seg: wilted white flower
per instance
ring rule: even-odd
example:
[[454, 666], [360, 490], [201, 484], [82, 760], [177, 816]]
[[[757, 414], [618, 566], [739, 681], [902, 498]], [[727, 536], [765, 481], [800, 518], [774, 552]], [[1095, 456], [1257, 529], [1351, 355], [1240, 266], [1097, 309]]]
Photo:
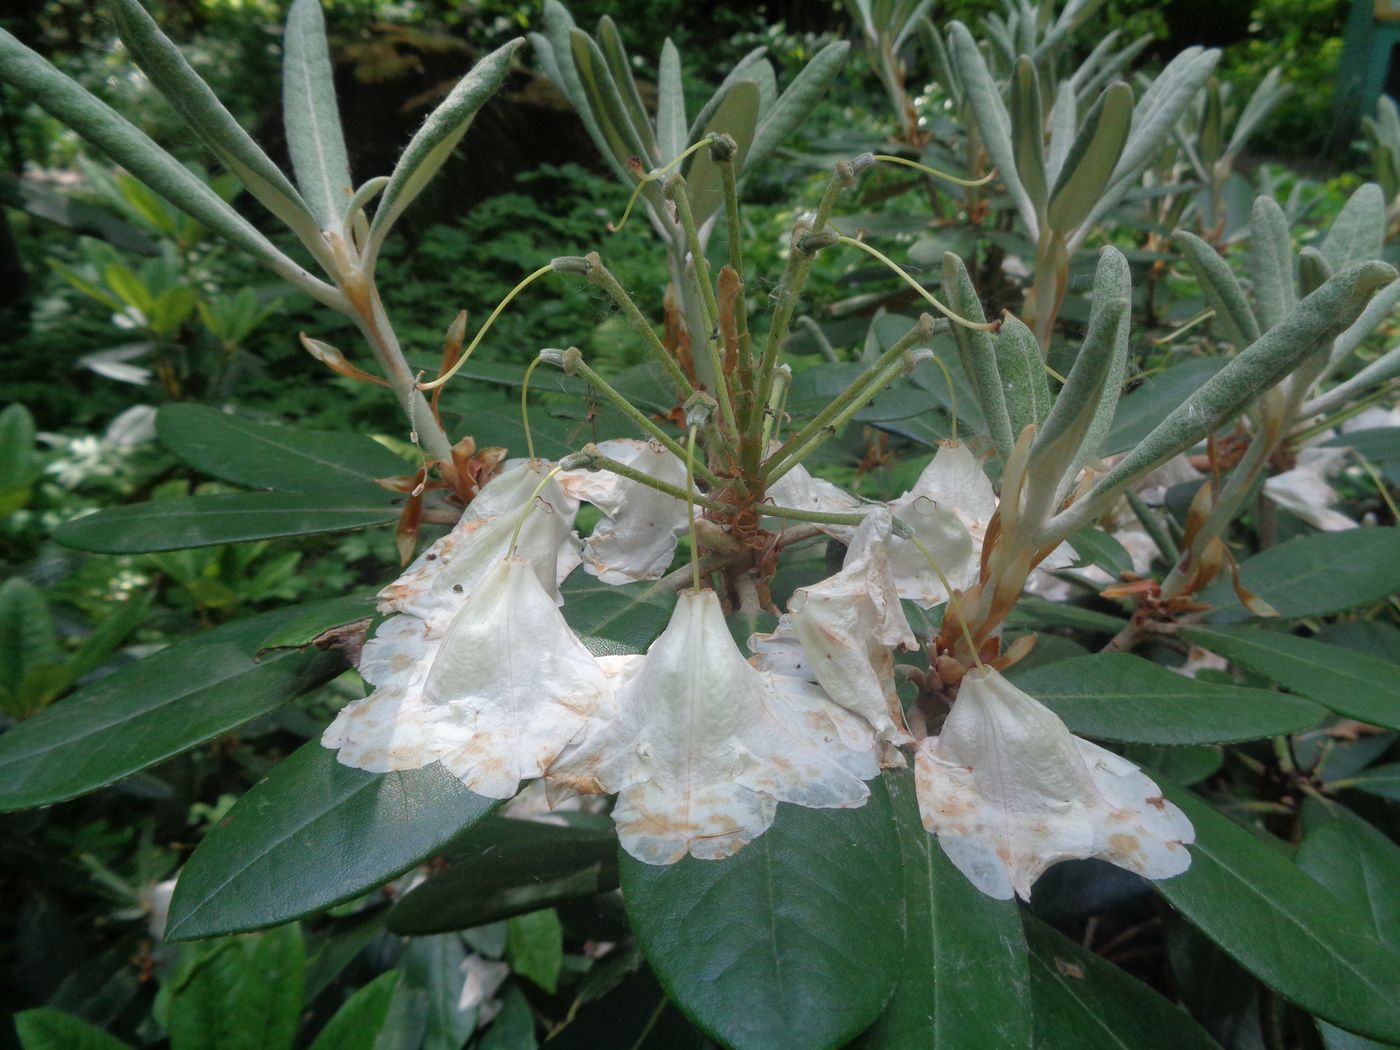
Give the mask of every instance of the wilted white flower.
[[862, 778], [877, 774], [872, 744], [863, 755], [848, 749], [839, 738], [844, 713], [818, 691], [792, 680], [779, 685], [747, 663], [731, 636], [714, 591], [682, 593], [668, 625], [641, 662], [630, 667], [619, 687], [618, 714], [564, 753], [547, 774], [557, 790], [619, 794], [613, 813], [622, 846], [637, 859], [654, 864], [671, 864], [688, 854], [705, 860], [731, 856], [771, 825], [779, 800], [819, 808], [861, 806], [870, 794]]
[[534, 564], [541, 583], [557, 604], [562, 604], [557, 587], [580, 563], [580, 542], [572, 530], [579, 503], [568, 495], [554, 477], [534, 496], [551, 469], [545, 462], [527, 461], [503, 471], [483, 486], [452, 531], [429, 547], [395, 582], [380, 592], [380, 610], [408, 613], [439, 623], [452, 615], [509, 551], [517, 526], [521, 525], [514, 553]]
[[1294, 468], [1270, 477], [1264, 482], [1263, 491], [1268, 498], [1304, 521], [1323, 531], [1341, 531], [1358, 527], [1358, 523], [1344, 514], [1330, 508], [1338, 497], [1326, 478], [1340, 471], [1349, 449], [1313, 447], [1301, 449]]
[[458, 1013], [473, 1009], [478, 1009], [477, 1024], [478, 1028], [489, 1022], [499, 1010], [501, 1004], [494, 996], [510, 973], [510, 966], [503, 961], [493, 960], [474, 952], [466, 957], [460, 965], [460, 970], [463, 975], [463, 984], [457, 1007]]
[[[592, 503], [606, 515], [584, 542], [583, 563], [585, 570], [606, 583], [620, 584], [662, 577], [673, 559], [679, 536], [688, 528], [687, 505], [673, 496], [609, 471], [575, 470], [560, 475], [561, 486], [574, 499]], [[687, 465], [660, 444], [633, 439], [617, 439], [599, 443], [600, 452], [657, 480], [682, 488], [687, 484]]]
[[983, 892], [998, 899], [1029, 898], [1033, 883], [1049, 867], [1060, 860], [1096, 857], [1156, 880], [1184, 872], [1191, 861], [1186, 845], [1194, 840], [1194, 830], [1187, 819], [1132, 762], [1071, 734], [1057, 715], [988, 667], [969, 671], [939, 736], [922, 741], [915, 756], [916, 789], [925, 828], [936, 834], [947, 857]]
[[772, 636], [756, 636], [753, 643], [760, 668], [817, 682], [836, 703], [859, 716], [867, 738], [872, 727], [881, 740], [897, 743], [910, 742], [895, 687], [893, 646], [912, 650], [918, 645], [904, 615], [888, 560], [892, 516], [886, 508], [872, 509], [853, 535], [841, 571], [820, 583], [797, 589], [789, 603], [789, 612]]
[[408, 615], [390, 619], [366, 647], [361, 672], [379, 687], [368, 697], [344, 708], [322, 737], [323, 745], [338, 749], [341, 763], [376, 772], [420, 768], [436, 760], [474, 792], [493, 798], [510, 798], [522, 781], [538, 777], [592, 716], [610, 711], [614, 689], [606, 674], [568, 626], [530, 561], [512, 557], [497, 562], [435, 641], [424, 622]]

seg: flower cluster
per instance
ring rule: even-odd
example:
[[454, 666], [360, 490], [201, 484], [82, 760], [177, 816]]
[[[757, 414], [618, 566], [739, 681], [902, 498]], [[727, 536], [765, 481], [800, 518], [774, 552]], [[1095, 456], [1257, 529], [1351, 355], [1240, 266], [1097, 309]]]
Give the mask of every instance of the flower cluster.
[[[345, 764], [373, 771], [407, 770], [438, 762], [479, 795], [510, 799], [526, 781], [541, 780], [551, 806], [575, 795], [616, 795], [612, 814], [624, 849], [647, 864], [729, 857], [770, 827], [780, 802], [818, 808], [861, 807], [880, 768], [905, 765], [901, 747], [911, 746], [924, 823], [970, 880], [992, 896], [1028, 895], [1031, 883], [1050, 863], [1070, 857], [1101, 857], [1153, 878], [1176, 874], [1189, 863], [1190, 824], [1130, 762], [1072, 736], [1055, 715], [987, 667], [970, 671], [938, 736], [915, 741], [896, 691], [896, 654], [918, 648], [901, 601], [935, 605], [976, 581], [982, 546], [998, 504], [992, 486], [970, 449], [946, 443], [909, 492], [887, 504], [867, 504], [796, 467], [768, 491], [774, 507], [859, 516], [859, 523], [822, 525], [848, 546], [840, 571], [793, 593], [775, 631], [750, 638], [751, 659], [739, 649], [714, 590], [681, 592], [669, 622], [644, 655], [593, 655], [566, 622], [559, 583], [578, 566], [605, 583], [657, 579], [668, 569], [689, 519], [686, 504], [669, 493], [608, 471], [560, 470], [538, 461], [510, 464], [483, 488], [457, 526], [422, 555], [379, 598], [388, 616], [364, 648], [359, 670], [374, 691], [344, 709], [322, 737]], [[624, 439], [599, 447], [608, 460], [677, 488], [686, 482], [686, 469], [672, 451]], [[582, 502], [594, 504], [604, 516], [585, 541], [573, 529]]]

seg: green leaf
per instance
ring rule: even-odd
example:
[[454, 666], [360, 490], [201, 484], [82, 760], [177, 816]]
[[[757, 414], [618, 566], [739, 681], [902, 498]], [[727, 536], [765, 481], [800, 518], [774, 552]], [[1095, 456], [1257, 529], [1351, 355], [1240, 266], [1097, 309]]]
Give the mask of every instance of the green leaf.
[[444, 854], [448, 864], [402, 898], [387, 916], [389, 930], [411, 936], [465, 929], [614, 889], [618, 886], [617, 839], [610, 826], [601, 829], [551, 826], [532, 821], [486, 818], [469, 833], [459, 837]]
[[110, 7], [115, 25], [130, 55], [160, 93], [188, 125], [266, 208], [292, 229], [313, 253], [330, 257], [320, 242], [316, 225], [298, 191], [216, 97], [208, 84], [188, 65], [179, 49], [160, 29], [138, 0], [112, 0]]
[[414, 465], [362, 434], [311, 431], [254, 422], [203, 405], [178, 403], [161, 407], [156, 416], [157, 434], [162, 443], [194, 469], [240, 486], [298, 492], [352, 489], [386, 495], [375, 483], [376, 479], [412, 474]]
[[1219, 771], [1223, 764], [1224, 752], [1219, 746], [1207, 745], [1129, 745], [1122, 748], [1123, 756], [1141, 767], [1150, 767], [1177, 783], [1189, 786], [1204, 780]]
[[1181, 634], [1194, 644], [1228, 658], [1231, 662], [1348, 717], [1400, 730], [1400, 668], [1388, 660], [1280, 631], [1251, 627], [1212, 627], [1197, 625], [1181, 627]]
[[1047, 218], [1048, 225], [1066, 238], [1084, 223], [1101, 199], [1128, 140], [1133, 118], [1133, 94], [1127, 84], [1117, 81], [1106, 90], [1084, 120], [1065, 160], [1050, 196]]
[[1379, 797], [1400, 801], [1400, 761], [1371, 767], [1352, 777], [1332, 782], [1330, 787], [1335, 790], [1346, 788], [1353, 788]]
[[534, 1015], [528, 1001], [517, 985], [510, 985], [502, 997], [502, 1006], [500, 1012], [480, 1041], [480, 1050], [536, 1050], [538, 1043], [535, 1037], [535, 1026]]
[[223, 823], [204, 839], [182, 871], [171, 903], [167, 938], [190, 939], [277, 925], [364, 894], [421, 862], [495, 809], [500, 802], [474, 795], [436, 764], [404, 773], [373, 774], [341, 765], [333, 752], [314, 740], [302, 746], [240, 800]]
[[1043, 215], [1048, 201], [1048, 194], [1044, 150], [1044, 118], [1039, 80], [1034, 64], [1029, 57], [1023, 55], [1018, 60], [1011, 76], [1010, 91], [1010, 119], [1017, 173], [1038, 215]]
[[1133, 568], [1131, 557], [1116, 538], [1098, 528], [1086, 528], [1076, 533], [1066, 541], [1074, 550], [1078, 559], [1077, 566], [1094, 565], [1115, 577], [1124, 572], [1130, 572]]
[[1345, 807], [1310, 797], [1305, 800], [1302, 813], [1304, 834], [1296, 858], [1299, 867], [1338, 898], [1359, 910], [1369, 921], [1371, 929], [1379, 939], [1393, 949], [1400, 949], [1400, 847], [1385, 834]]
[[658, 73], [656, 131], [661, 163], [668, 163], [683, 152], [686, 145], [687, 124], [683, 80], [679, 53], [669, 37], [663, 42]]
[[99, 668], [134, 629], [143, 622], [156, 597], [153, 590], [128, 597], [124, 600], [111, 602], [107, 614], [82, 641], [78, 648], [67, 661], [67, 670], [75, 680]]
[[400, 511], [391, 501], [403, 499], [385, 491], [378, 496], [352, 491], [346, 492], [216, 494], [150, 502], [109, 509], [69, 521], [54, 531], [53, 538], [66, 546], [99, 553], [143, 553], [357, 529], [396, 522]]
[[855, 810], [816, 810], [781, 803], [772, 827], [730, 859], [702, 861], [689, 857], [667, 867], [648, 866], [624, 854], [621, 858], [622, 887], [628, 914], [645, 954], [670, 997], [691, 1020], [723, 1044], [742, 1050], [839, 1046], [867, 1027], [887, 1003], [896, 981], [902, 926], [898, 900], [871, 893], [871, 887], [898, 885], [901, 863], [888, 794], [874, 781], [867, 805]]
[[[457, 934], [413, 939], [408, 942], [399, 963], [403, 975], [394, 998], [412, 1006], [413, 1021], [411, 1038], [390, 1039], [389, 1046], [412, 1050], [460, 1050], [474, 1029], [477, 1017], [476, 1011], [457, 1009], [465, 979], [462, 967], [467, 955], [461, 939]], [[392, 1019], [395, 1004], [391, 1004], [390, 1015]]]
[[239, 1024], [235, 1039], [227, 1045], [229, 1050], [291, 1050], [296, 1036], [301, 1014], [305, 975], [305, 949], [300, 929], [295, 923], [268, 931], [258, 938], [248, 960], [249, 964], [239, 990], [238, 1004]]
[[563, 931], [557, 915], [551, 907], [511, 918], [507, 924], [507, 957], [514, 972], [521, 977], [529, 980], [551, 995], [556, 992], [563, 959]]
[[[571, 52], [571, 64], [576, 71], [594, 118], [617, 165], [626, 171], [630, 157], [647, 158], [648, 151], [632, 123], [618, 88], [607, 66], [606, 60], [596, 42], [580, 29], [572, 28], [568, 35]], [[625, 176], [625, 183], [631, 186], [636, 180], [636, 173]]]
[[613, 19], [605, 13], [598, 21], [596, 38], [608, 69], [617, 88], [630, 123], [646, 149], [643, 159], [653, 165], [661, 163], [656, 141], [655, 131], [636, 84], [632, 64]]
[[1016, 317], [1007, 314], [995, 341], [997, 369], [1004, 394], [1012, 432], [1018, 434], [1029, 424], [1042, 422], [1051, 409], [1052, 401], [1038, 343], [1030, 329]]
[[[740, 80], [731, 87], [703, 130], [702, 135], [723, 133], [732, 136], [738, 147], [734, 161], [735, 171], [742, 171], [758, 125], [760, 102], [759, 87], [754, 81]], [[720, 210], [724, 202], [723, 178], [708, 149], [702, 149], [691, 157], [685, 169], [685, 176], [695, 222], [700, 225]]]
[[1223, 357], [1203, 357], [1188, 359], [1161, 372], [1145, 376], [1135, 388], [1118, 402], [1112, 424], [1100, 450], [1102, 455], [1113, 455], [1133, 447], [1141, 441], [1196, 389], [1224, 366], [1228, 359]]
[[282, 651], [257, 657], [261, 641], [296, 611], [281, 610], [240, 620], [176, 643], [81, 690], [0, 736], [0, 812], [49, 804], [89, 793], [223, 734], [338, 675], [345, 666], [338, 656], [317, 652]]
[[399, 971], [388, 971], [357, 990], [322, 1028], [308, 1050], [374, 1050], [376, 1040], [387, 1016], [391, 999], [400, 977]]
[[1394, 994], [1393, 974], [1400, 973], [1400, 956], [1377, 940], [1365, 921], [1290, 863], [1284, 854], [1219, 813], [1191, 793], [1164, 780], [1158, 783], [1166, 797], [1184, 810], [1196, 830], [1191, 867], [1181, 875], [1152, 884], [1188, 920], [1241, 965], [1286, 998], [1319, 1017], [1377, 1039], [1400, 1042], [1400, 1002]]
[[[1246, 589], [1273, 607], [1284, 618], [1320, 616], [1385, 601], [1400, 589], [1400, 528], [1381, 527], [1302, 535], [1240, 562], [1240, 575]], [[1229, 580], [1217, 582], [1199, 596], [1215, 608], [1206, 618], [1213, 623], [1244, 620], [1250, 616], [1239, 603]]]
[[1061, 602], [1053, 602], [1033, 596], [1025, 596], [1018, 600], [1006, 621], [1007, 628], [1021, 630], [1043, 628], [1065, 627], [1097, 634], [1114, 635], [1127, 625], [1127, 619]]
[[39, 1008], [24, 1011], [15, 1015], [15, 1027], [23, 1050], [129, 1050], [127, 1044], [80, 1019], [53, 1009]]
[[577, 571], [561, 587], [564, 604], [561, 610], [566, 621], [595, 656], [643, 653], [663, 630], [676, 601], [675, 589], [646, 582], [618, 585], [603, 583], [593, 576]]
[[[1003, 457], [1009, 455], [1015, 441], [998, 366], [994, 342], [988, 333], [954, 325], [953, 332], [963, 370], [971, 382], [992, 443]], [[949, 252], [943, 255], [943, 288], [950, 308], [964, 317], [979, 323], [985, 321], [980, 299], [964, 264], [959, 256]]]
[[339, 230], [342, 215], [354, 190], [336, 98], [334, 76], [320, 0], [293, 0], [287, 19], [283, 41], [283, 109], [286, 138], [297, 182], [310, 211], [323, 230]]
[[499, 89], [509, 72], [516, 52], [525, 41], [516, 38], [482, 58], [429, 115], [402, 152], [374, 215], [367, 254], [374, 255], [392, 226], [448, 159], [482, 107]]
[[1215, 312], [1215, 320], [1226, 339], [1237, 349], [1243, 349], [1260, 338], [1260, 330], [1242, 287], [1229, 265], [1214, 248], [1189, 231], [1178, 231], [1174, 239], [1179, 251], [1183, 252], [1208, 304]]
[[752, 170], [765, 161], [800, 128], [820, 101], [828, 96], [828, 89], [840, 72], [851, 47], [847, 41], [832, 41], [817, 52], [773, 103], [763, 112], [744, 162], [744, 171]]
[[16, 403], [6, 406], [0, 413], [0, 516], [6, 515], [27, 503], [29, 486], [41, 475], [42, 469], [35, 450], [36, 430], [32, 416], [24, 406]]
[[[902, 892], [906, 916], [906, 941], [898, 967], [901, 976], [892, 1000], [872, 1026], [852, 1045], [857, 1050], [953, 1050], [964, 1047], [1026, 1048], [1030, 1042], [1029, 979], [1024, 941], [1017, 909], [1012, 901], [997, 901], [981, 893], [947, 860], [937, 841], [922, 825], [911, 771], [886, 772], [882, 778], [890, 797], [903, 860]], [[872, 895], [888, 902], [899, 896], [899, 891], [872, 885]]]
[[23, 680], [37, 667], [62, 662], [62, 654], [47, 603], [39, 589], [22, 577], [14, 576], [0, 585], [0, 686], [16, 694]]
[[1024, 933], [1030, 954], [1030, 976], [1035, 1018], [1035, 1047], [1039, 1050], [1211, 1050], [1218, 1046], [1191, 1016], [1115, 965], [1066, 938], [1044, 922], [1027, 913]]
[[1379, 185], [1368, 182], [1359, 187], [1350, 197], [1334, 222], [1322, 244], [1320, 253], [1333, 272], [1355, 263], [1381, 258], [1386, 228], [1386, 203]]
[[1288, 222], [1282, 210], [1272, 197], [1261, 195], [1256, 198], [1252, 212], [1249, 251], [1250, 268], [1260, 328], [1266, 330], [1281, 322], [1298, 302], [1293, 270], [1294, 259]]
[[1118, 742], [1177, 745], [1236, 742], [1286, 734], [1315, 726], [1325, 718], [1324, 710], [1306, 699], [1261, 690], [1209, 683], [1179, 675], [1145, 659], [1125, 653], [1105, 653], [1042, 665], [1018, 675], [1013, 669], [1008, 673], [1017, 686], [1035, 697], [1062, 718], [1071, 731], [1079, 735]]

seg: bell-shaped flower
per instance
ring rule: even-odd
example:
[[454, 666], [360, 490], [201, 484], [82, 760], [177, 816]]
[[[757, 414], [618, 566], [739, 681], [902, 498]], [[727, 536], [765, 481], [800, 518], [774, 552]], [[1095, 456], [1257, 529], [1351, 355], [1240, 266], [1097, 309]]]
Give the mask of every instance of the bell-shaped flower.
[[[888, 560], [892, 518], [887, 508], [872, 509], [851, 539], [841, 571], [825, 580], [796, 590], [789, 602], [789, 612], [772, 636], [756, 636], [753, 643], [758, 665], [767, 671], [816, 681], [836, 704], [859, 716], [865, 726], [855, 732], [868, 735], [872, 728], [881, 740], [896, 743], [910, 742], [894, 683], [894, 646], [912, 650], [918, 644], [904, 615]], [[794, 641], [800, 648], [800, 656], [792, 652]]]
[[779, 801], [820, 808], [860, 806], [869, 796], [862, 778], [877, 774], [871, 738], [862, 756], [843, 745], [839, 729], [846, 714], [817, 691], [790, 682], [782, 689], [746, 661], [730, 634], [714, 591], [682, 593], [666, 629], [620, 686], [617, 715], [562, 754], [547, 774], [556, 790], [619, 794], [613, 813], [622, 846], [635, 858], [650, 864], [671, 864], [688, 854], [705, 860], [730, 856], [770, 827]]
[[1194, 828], [1185, 817], [1132, 762], [1071, 734], [1057, 715], [988, 667], [969, 671], [939, 736], [922, 741], [915, 755], [916, 789], [925, 828], [937, 835], [947, 857], [983, 892], [995, 898], [1029, 897], [1033, 883], [1049, 867], [1060, 860], [1096, 857], [1156, 880], [1184, 872], [1191, 861], [1186, 845], [1194, 840]]
[[409, 566], [396, 581], [380, 592], [380, 610], [408, 613], [440, 623], [451, 617], [510, 550], [519, 525], [514, 554], [529, 561], [552, 598], [560, 604], [558, 585], [580, 564], [579, 541], [572, 528], [579, 504], [559, 484], [557, 477], [544, 482], [552, 468], [546, 463], [536, 460], [512, 465], [485, 484], [450, 533], [440, 539]]
[[[561, 483], [572, 498], [592, 503], [606, 516], [584, 542], [583, 563], [585, 571], [612, 585], [662, 577], [673, 560], [679, 536], [688, 529], [687, 505], [671, 495], [606, 470], [579, 470], [566, 472], [560, 476]], [[677, 456], [657, 443], [633, 439], [618, 439], [601, 442], [598, 449], [605, 455], [644, 474], [680, 488], [686, 487], [687, 467]]]
[[[322, 737], [323, 745], [338, 749], [341, 763], [376, 772], [419, 768], [436, 760], [474, 792], [493, 798], [510, 798], [523, 780], [540, 777], [558, 754], [578, 735], [588, 718], [607, 716], [614, 703], [613, 687], [605, 671], [571, 631], [529, 560], [511, 556], [497, 563], [458, 610], [437, 643], [427, 638], [426, 625], [412, 617], [395, 617], [366, 647], [366, 673], [385, 682], [369, 696], [344, 708]], [[431, 647], [431, 663], [422, 658]]]
[[1341, 531], [1359, 527], [1357, 522], [1329, 505], [1337, 501], [1337, 494], [1326, 479], [1340, 470], [1349, 450], [1345, 448], [1314, 447], [1301, 449], [1294, 468], [1269, 477], [1263, 484], [1264, 495], [1302, 520], [1323, 531]]

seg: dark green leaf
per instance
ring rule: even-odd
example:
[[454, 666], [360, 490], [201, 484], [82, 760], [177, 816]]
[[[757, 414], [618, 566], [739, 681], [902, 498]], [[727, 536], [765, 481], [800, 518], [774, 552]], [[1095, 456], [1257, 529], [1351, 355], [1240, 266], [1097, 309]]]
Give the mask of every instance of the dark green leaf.
[[1020, 674], [1008, 673], [1014, 682], [1059, 715], [1073, 732], [1084, 736], [1122, 742], [1177, 745], [1236, 742], [1285, 734], [1317, 725], [1326, 713], [1311, 701], [1263, 690], [1214, 684], [1183, 676], [1142, 658], [1124, 653], [1105, 653], [1042, 665]]
[[[1031, 1023], [1026, 952], [1017, 909], [1012, 901], [997, 901], [979, 892], [945, 857], [934, 836], [923, 829], [911, 772], [903, 770], [884, 774], [903, 857], [902, 893], [906, 915], [906, 938], [903, 957], [899, 964], [900, 980], [889, 1006], [854, 1045], [859, 1050], [952, 1050], [975, 1047], [1013, 1048], [1030, 1046]], [[884, 900], [895, 900], [900, 891], [871, 886], [872, 895]]]
[[1035, 1022], [1035, 1047], [1040, 1050], [1214, 1050], [1218, 1044], [1187, 1014], [1134, 977], [1067, 938], [1039, 919], [1026, 915], [1025, 936], [1031, 959], [1030, 972]]
[[291, 1050], [299, 1026], [305, 978], [305, 950], [300, 929], [295, 923], [262, 933], [249, 955], [247, 969], [238, 989], [238, 1027], [235, 1040], [227, 1045], [227, 1050]]
[[538, 1044], [535, 1034], [534, 1015], [526, 998], [517, 985], [511, 985], [502, 996], [502, 1009], [487, 1031], [480, 1042], [480, 1050], [536, 1050]]
[[1400, 1001], [1394, 994], [1394, 975], [1400, 972], [1400, 956], [1383, 945], [1359, 918], [1321, 886], [1292, 865], [1286, 856], [1210, 807], [1192, 793], [1160, 780], [1164, 796], [1182, 808], [1196, 829], [1191, 866], [1184, 874], [1153, 884], [1182, 915], [1254, 975], [1303, 1008], [1328, 1021], [1378, 1039], [1400, 1042]]
[[1344, 433], [1323, 443], [1323, 447], [1347, 447], [1355, 449], [1369, 460], [1376, 462], [1392, 462], [1400, 459], [1400, 427], [1391, 426], [1372, 428]]
[[401, 510], [393, 504], [403, 499], [382, 490], [378, 495], [343, 491], [314, 493], [247, 493], [208, 495], [143, 503], [101, 511], [65, 523], [54, 531], [54, 539], [67, 546], [99, 553], [143, 553], [357, 529], [396, 521]]
[[1127, 625], [1127, 620], [1104, 613], [1061, 602], [1053, 602], [1033, 596], [1026, 596], [1018, 601], [1006, 621], [1008, 628], [1021, 629], [1067, 627], [1092, 633], [1114, 635]]
[[676, 602], [675, 589], [648, 582], [619, 585], [606, 584], [582, 572], [575, 572], [561, 588], [565, 603], [561, 610], [566, 621], [595, 656], [643, 653], [662, 631]]
[[1077, 566], [1094, 565], [1115, 577], [1124, 572], [1131, 572], [1133, 568], [1131, 557], [1119, 541], [1099, 528], [1086, 528], [1078, 531], [1067, 540], [1078, 557]]
[[615, 888], [618, 884], [616, 836], [609, 827], [601, 829], [553, 826], [530, 821], [489, 818], [458, 839], [446, 853], [447, 868], [432, 875], [398, 902], [388, 916], [389, 929], [399, 934], [418, 935], [469, 928]]
[[52, 1009], [40, 1008], [25, 1011], [14, 1016], [14, 1023], [23, 1050], [130, 1050], [126, 1044], [84, 1021]]
[[387, 497], [387, 493], [375, 484], [375, 479], [413, 474], [414, 465], [362, 434], [309, 431], [249, 421], [203, 405], [179, 403], [161, 407], [156, 418], [157, 434], [162, 443], [193, 468], [211, 476], [246, 487], [299, 492], [356, 489]]
[[497, 807], [500, 802], [474, 795], [436, 764], [411, 772], [374, 774], [341, 765], [333, 752], [314, 740], [297, 751], [243, 797], [221, 824], [203, 841], [183, 869], [172, 900], [167, 935], [173, 939], [189, 939], [270, 926], [313, 913], [368, 892], [425, 859]]
[[1373, 766], [1354, 776], [1334, 781], [1330, 785], [1331, 789], [1353, 788], [1380, 797], [1400, 801], [1400, 762]]
[[1203, 745], [1182, 746], [1164, 745], [1128, 745], [1122, 749], [1123, 755], [1141, 767], [1149, 767], [1162, 773], [1174, 782], [1189, 786], [1210, 777], [1220, 769], [1224, 760], [1223, 750], [1219, 746]]
[[1302, 810], [1304, 834], [1296, 858], [1299, 868], [1326, 887], [1339, 899], [1359, 909], [1369, 921], [1375, 935], [1393, 949], [1400, 949], [1400, 847], [1382, 832], [1343, 806], [1308, 797]]
[[22, 809], [73, 798], [108, 785], [228, 731], [337, 675], [345, 666], [338, 656], [326, 653], [281, 651], [256, 658], [262, 640], [297, 612], [294, 608], [247, 618], [178, 643], [85, 688], [0, 736], [0, 810]]
[[400, 976], [398, 971], [389, 971], [358, 989], [327, 1022], [311, 1045], [310, 1050], [374, 1050], [375, 1041], [386, 1019], [391, 998]]
[[0, 585], [0, 688], [16, 695], [27, 675], [40, 666], [61, 662], [62, 654], [47, 603], [39, 589], [22, 577], [14, 576]]
[[[1287, 618], [1320, 616], [1386, 600], [1400, 589], [1400, 527], [1379, 527], [1304, 535], [1269, 549], [1239, 564], [1243, 586]], [[1228, 578], [1209, 587], [1200, 598], [1216, 607], [1207, 617], [1212, 622], [1231, 622], [1250, 618], [1235, 596]]]
[[688, 856], [672, 866], [652, 866], [621, 856], [622, 887], [629, 917], [647, 958], [672, 999], [694, 1023], [736, 1050], [839, 1046], [867, 1027], [887, 1003], [896, 982], [902, 923], [898, 900], [870, 892], [872, 887], [898, 884], [901, 861], [889, 799], [879, 782], [872, 782], [872, 799], [856, 810], [814, 810], [780, 803], [773, 827], [729, 859], [700, 861]]
[[1271, 680], [1338, 713], [1368, 723], [1400, 729], [1400, 667], [1384, 659], [1299, 636], [1263, 628], [1187, 626], [1180, 631], [1190, 642], [1217, 653], [1240, 667]]

